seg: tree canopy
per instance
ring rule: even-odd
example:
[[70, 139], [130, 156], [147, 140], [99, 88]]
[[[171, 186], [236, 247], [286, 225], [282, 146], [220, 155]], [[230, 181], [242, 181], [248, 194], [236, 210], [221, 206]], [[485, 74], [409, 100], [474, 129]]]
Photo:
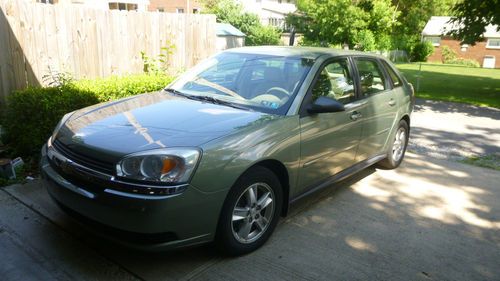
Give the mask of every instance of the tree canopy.
[[297, 0], [298, 12], [288, 16], [287, 23], [294, 26], [300, 31], [304, 33], [305, 38], [304, 43], [308, 45], [339, 45], [348, 44], [350, 48], [354, 48], [362, 50], [373, 50], [404, 49], [411, 51], [413, 45], [419, 42], [421, 31], [431, 16], [442, 15], [450, 15], [452, 7], [457, 0], [422, 0], [418, 1], [410, 0]]
[[458, 29], [451, 32], [451, 34], [468, 44], [473, 44], [477, 41], [481, 40], [486, 27], [490, 24], [497, 25], [497, 31], [500, 30], [500, 0], [465, 0], [458, 3], [453, 7], [453, 12], [455, 16], [454, 22], [458, 23], [459, 27]]
[[280, 43], [281, 32], [270, 26], [263, 26], [256, 14], [244, 12], [243, 7], [238, 3], [232, 0], [204, 0], [205, 10], [204, 8], [203, 13], [216, 14], [217, 22], [228, 23], [239, 29], [241, 31], [246, 34], [245, 44], [250, 46], [255, 45], [276, 45]]

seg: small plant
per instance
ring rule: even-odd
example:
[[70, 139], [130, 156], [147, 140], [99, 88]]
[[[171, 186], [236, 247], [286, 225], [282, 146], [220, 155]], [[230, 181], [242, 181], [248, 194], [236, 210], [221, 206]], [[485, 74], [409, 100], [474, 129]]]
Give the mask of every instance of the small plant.
[[166, 43], [168, 44], [160, 49], [160, 54], [156, 57], [151, 57], [147, 55], [144, 51], [141, 51], [141, 58], [144, 64], [143, 69], [144, 73], [151, 74], [164, 74], [168, 72], [170, 66], [170, 62], [171, 56], [175, 50], [175, 46], [169, 42]]
[[49, 65], [48, 70], [48, 74], [47, 74], [42, 77], [42, 81], [47, 85], [51, 87], [54, 87], [61, 88], [73, 82], [74, 80], [73, 76], [68, 72], [62, 72], [54, 70], [53, 71]]

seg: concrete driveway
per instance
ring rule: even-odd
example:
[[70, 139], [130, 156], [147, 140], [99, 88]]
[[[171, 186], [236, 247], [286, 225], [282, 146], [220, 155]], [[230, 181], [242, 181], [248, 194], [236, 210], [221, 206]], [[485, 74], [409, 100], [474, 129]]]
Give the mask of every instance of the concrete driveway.
[[[500, 172], [435, 158], [425, 151], [419, 154], [408, 153], [401, 167], [393, 171], [370, 168], [295, 205], [290, 216], [282, 220], [275, 233], [264, 247], [249, 255], [231, 259], [221, 257], [209, 246], [173, 252], [156, 254], [136, 252], [100, 240], [59, 210], [36, 181], [23, 185], [11, 186], [0, 191], [0, 279], [7, 280], [320, 280], [500, 280]], [[421, 123], [418, 110], [414, 118], [414, 138], [431, 139], [417, 132]], [[435, 141], [439, 143], [439, 129], [435, 129]], [[499, 149], [494, 142], [493, 149]]]

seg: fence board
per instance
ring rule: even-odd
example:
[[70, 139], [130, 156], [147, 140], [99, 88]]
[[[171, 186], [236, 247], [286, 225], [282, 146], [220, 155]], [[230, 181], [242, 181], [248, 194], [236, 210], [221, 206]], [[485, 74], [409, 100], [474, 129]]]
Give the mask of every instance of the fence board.
[[149, 57], [157, 57], [161, 52], [161, 48], [173, 45], [174, 49], [169, 61], [171, 68], [179, 70], [189, 68], [200, 60], [215, 53], [215, 15], [174, 14], [150, 12], [134, 12], [97, 10], [69, 5], [49, 5], [19, 0], [0, 0], [0, 107], [12, 90], [25, 88], [30, 85], [45, 84], [43, 77], [49, 74], [50, 70], [56, 72], [68, 72], [77, 79], [136, 73], [143, 72], [143, 64], [140, 53], [144, 50]]

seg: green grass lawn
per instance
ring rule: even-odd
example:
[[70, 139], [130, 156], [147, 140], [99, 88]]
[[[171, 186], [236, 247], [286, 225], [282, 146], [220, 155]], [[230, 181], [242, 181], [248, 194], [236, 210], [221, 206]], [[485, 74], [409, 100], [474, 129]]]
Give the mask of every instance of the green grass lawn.
[[[472, 68], [460, 66], [422, 63], [420, 72], [419, 70], [419, 62], [412, 64], [398, 64], [397, 66], [404, 74], [407, 79], [414, 85], [417, 97], [427, 99], [458, 102], [491, 107], [500, 108], [500, 69], [494, 69]], [[420, 75], [419, 87], [417, 91], [417, 79]]]

